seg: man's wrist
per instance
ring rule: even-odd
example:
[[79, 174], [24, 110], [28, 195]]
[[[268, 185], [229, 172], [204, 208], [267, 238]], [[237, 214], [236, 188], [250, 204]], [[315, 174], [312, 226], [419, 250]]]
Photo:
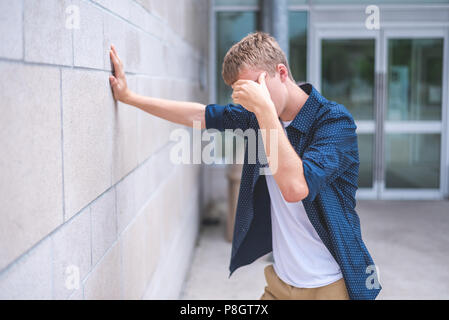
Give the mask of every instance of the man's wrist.
[[128, 104], [132, 105], [134, 100], [135, 94], [135, 93], [128, 89], [126, 89], [128, 90], [124, 93], [123, 98], [120, 99], [120, 101], [126, 104]]
[[279, 117], [277, 115], [276, 109], [274, 105], [274, 103], [270, 102], [264, 106], [256, 108], [254, 112], [257, 118], [258, 118], [261, 116], [265, 116], [269, 114], [272, 114], [275, 118]]

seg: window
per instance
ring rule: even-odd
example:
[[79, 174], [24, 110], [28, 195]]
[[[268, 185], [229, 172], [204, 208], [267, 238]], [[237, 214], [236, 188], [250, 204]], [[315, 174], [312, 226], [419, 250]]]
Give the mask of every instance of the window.
[[216, 67], [217, 103], [222, 104], [226, 104], [231, 102], [231, 97], [232, 92], [231, 88], [224, 83], [221, 73], [223, 60], [227, 52], [232, 46], [234, 44], [239, 41], [245, 36], [250, 33], [256, 31], [257, 27], [257, 13], [249, 11], [245, 12], [239, 11], [225, 11], [216, 13]]
[[308, 13], [305, 11], [290, 11], [288, 16], [289, 32], [289, 49], [288, 58], [292, 74], [296, 82], [307, 82], [307, 39]]
[[[215, 13], [216, 25], [216, 36], [215, 40], [216, 44], [215, 61], [216, 93], [216, 103], [224, 105], [232, 102], [231, 95], [233, 90], [224, 83], [222, 76], [222, 63], [227, 52], [235, 43], [239, 41], [248, 34], [257, 30], [259, 21], [257, 6], [258, 1], [254, 0], [238, 1], [240, 0], [228, 1], [222, 1], [217, 0], [214, 5], [225, 5], [228, 7], [222, 7]], [[215, 136], [215, 151], [215, 160], [218, 164], [225, 159], [226, 152], [226, 148], [233, 148], [232, 154], [234, 155], [242, 150], [235, 150], [236, 145], [225, 145], [225, 141], [234, 141], [234, 137], [230, 140], [226, 139], [226, 133]], [[229, 7], [232, 5], [249, 5], [247, 6], [255, 5], [254, 10], [245, 10], [247, 9], [238, 10], [234, 7]], [[234, 159], [226, 159], [227, 164]]]

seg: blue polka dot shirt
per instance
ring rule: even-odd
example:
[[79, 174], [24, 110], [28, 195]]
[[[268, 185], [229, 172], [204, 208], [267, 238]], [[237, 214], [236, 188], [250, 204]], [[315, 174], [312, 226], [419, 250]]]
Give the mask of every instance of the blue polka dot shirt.
[[[327, 100], [310, 84], [300, 86], [309, 96], [306, 102], [294, 119], [286, 129], [289, 140], [303, 163], [304, 174], [309, 190], [308, 196], [302, 201], [308, 217], [323, 242], [340, 266], [350, 298], [355, 299], [375, 299], [381, 289], [378, 279], [376, 267], [362, 239], [359, 218], [355, 210], [356, 203], [355, 196], [357, 188], [359, 161], [356, 127], [352, 116], [343, 105]], [[260, 257], [272, 251], [271, 206], [265, 176], [260, 174], [260, 169], [266, 165], [266, 159], [257, 157], [256, 161], [248, 161], [248, 143], [245, 143], [245, 160], [243, 168], [234, 228], [229, 277], [238, 268], [251, 263]], [[257, 136], [259, 127], [256, 116], [239, 105], [221, 105], [211, 104], [206, 106], [205, 118], [207, 130], [212, 128], [222, 131], [226, 129], [240, 130], [254, 129]], [[257, 154], [264, 154], [263, 144], [258, 143]]]

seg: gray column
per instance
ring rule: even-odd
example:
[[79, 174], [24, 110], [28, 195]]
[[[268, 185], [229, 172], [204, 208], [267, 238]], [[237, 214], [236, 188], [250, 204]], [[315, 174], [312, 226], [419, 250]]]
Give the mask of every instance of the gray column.
[[272, 22], [271, 24], [272, 19], [271, 15], [272, 11], [271, 8], [272, 0], [260, 0], [261, 14], [260, 18], [261, 20], [261, 26], [263, 31], [272, 34]]
[[278, 42], [280, 46], [284, 51], [288, 58], [289, 47], [288, 34], [288, 0], [261, 0], [262, 22], [262, 27], [263, 31], [267, 32], [274, 36]]

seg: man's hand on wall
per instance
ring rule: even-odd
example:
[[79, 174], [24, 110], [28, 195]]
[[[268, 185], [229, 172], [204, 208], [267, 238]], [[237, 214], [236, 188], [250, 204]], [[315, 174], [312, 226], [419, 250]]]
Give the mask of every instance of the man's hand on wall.
[[123, 64], [118, 55], [115, 46], [111, 44], [110, 56], [114, 69], [114, 75], [109, 76], [110, 83], [113, 90], [114, 96], [116, 100], [126, 103], [127, 100], [130, 95], [126, 80]]

